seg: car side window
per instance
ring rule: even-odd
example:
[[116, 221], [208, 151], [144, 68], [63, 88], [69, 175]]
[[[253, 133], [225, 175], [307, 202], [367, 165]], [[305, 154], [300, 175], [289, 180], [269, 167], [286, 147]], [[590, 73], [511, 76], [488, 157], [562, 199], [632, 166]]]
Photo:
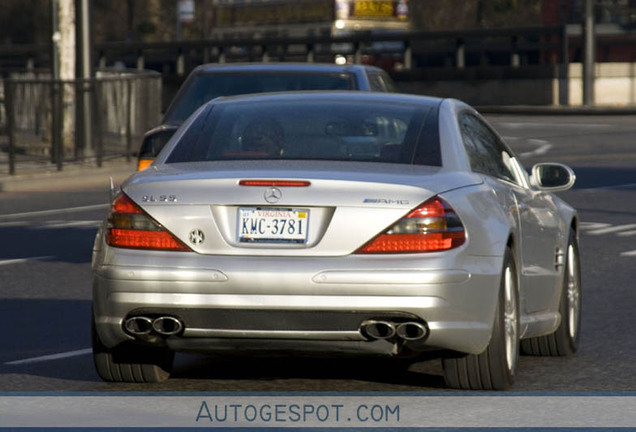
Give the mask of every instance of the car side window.
[[370, 90], [372, 91], [381, 92], [385, 92], [387, 91], [386, 86], [380, 75], [376, 73], [369, 73], [368, 77], [369, 79]]
[[464, 113], [460, 115], [460, 126], [463, 142], [473, 171], [492, 176], [508, 181], [517, 182], [513, 166], [513, 157], [501, 141], [481, 119], [470, 113]]
[[387, 92], [398, 92], [398, 88], [393, 80], [387, 73], [383, 72], [380, 75], [380, 76], [384, 83]]

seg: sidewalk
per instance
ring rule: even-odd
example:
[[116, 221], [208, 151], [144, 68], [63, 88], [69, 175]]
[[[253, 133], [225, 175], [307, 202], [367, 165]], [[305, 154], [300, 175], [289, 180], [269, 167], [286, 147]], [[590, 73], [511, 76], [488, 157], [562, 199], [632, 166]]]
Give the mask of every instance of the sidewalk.
[[61, 190], [74, 190], [100, 187], [109, 188], [111, 176], [115, 185], [119, 185], [136, 170], [136, 159], [132, 158], [128, 162], [123, 158], [104, 161], [101, 168], [93, 164], [65, 164], [62, 171], [58, 171], [54, 165], [44, 166], [37, 169], [22, 167], [19, 164], [16, 168], [16, 175], [10, 175], [6, 173], [0, 173], [0, 195], [4, 192], [27, 192]]

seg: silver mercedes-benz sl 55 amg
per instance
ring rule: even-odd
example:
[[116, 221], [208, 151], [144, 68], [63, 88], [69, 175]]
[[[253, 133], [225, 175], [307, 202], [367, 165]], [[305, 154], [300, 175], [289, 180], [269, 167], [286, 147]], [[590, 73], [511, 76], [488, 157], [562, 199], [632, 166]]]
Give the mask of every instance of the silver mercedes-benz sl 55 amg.
[[516, 376], [519, 354], [558, 356], [575, 353], [580, 338], [581, 302], [577, 212], [551, 192], [568, 190], [576, 180], [571, 168], [555, 163], [536, 164], [528, 174], [510, 149], [475, 109], [457, 100], [408, 95], [358, 92], [300, 92], [265, 94], [216, 99], [204, 105], [181, 126], [149, 169], [134, 174], [122, 185], [95, 240], [93, 259], [93, 352], [97, 373], [108, 382], [155, 382], [169, 378], [175, 352], [305, 355], [383, 355], [406, 359], [441, 358], [447, 386], [465, 389], [506, 389]]

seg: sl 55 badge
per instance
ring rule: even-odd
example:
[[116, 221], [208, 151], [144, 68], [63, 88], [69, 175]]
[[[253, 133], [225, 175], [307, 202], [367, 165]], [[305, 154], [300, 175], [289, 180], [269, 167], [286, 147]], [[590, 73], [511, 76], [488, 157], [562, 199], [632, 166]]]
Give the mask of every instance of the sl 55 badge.
[[379, 204], [400, 205], [407, 205], [409, 204], [409, 200], [388, 199], [380, 198], [367, 198], [362, 202], [367, 203]]
[[151, 195], [144, 195], [142, 198], [142, 202], [177, 202], [177, 196], [175, 195], [157, 195], [159, 196]]

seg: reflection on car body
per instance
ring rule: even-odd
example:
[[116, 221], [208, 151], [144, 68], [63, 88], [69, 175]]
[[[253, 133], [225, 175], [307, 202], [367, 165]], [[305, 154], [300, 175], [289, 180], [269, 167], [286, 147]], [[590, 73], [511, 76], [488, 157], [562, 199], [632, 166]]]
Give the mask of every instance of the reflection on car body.
[[[416, 361], [433, 356], [442, 358], [446, 382], [451, 388], [504, 389], [514, 382], [520, 353], [557, 356], [576, 352], [580, 335], [580, 278], [578, 247], [578, 217], [575, 210], [550, 192], [571, 188], [575, 174], [565, 165], [547, 163], [535, 165], [530, 178], [513, 153], [476, 110], [458, 100], [363, 92], [297, 92], [223, 98], [207, 103], [188, 119], [151, 167], [134, 175], [125, 182], [96, 238], [93, 261], [94, 358], [98, 373], [107, 381], [159, 381], [169, 377], [174, 352], [279, 352], [394, 356]], [[266, 119], [276, 132], [257, 127], [255, 133], [284, 139], [284, 151], [262, 152], [246, 146], [246, 132], [254, 121]], [[144, 200], [149, 196], [175, 196], [176, 200]]]

